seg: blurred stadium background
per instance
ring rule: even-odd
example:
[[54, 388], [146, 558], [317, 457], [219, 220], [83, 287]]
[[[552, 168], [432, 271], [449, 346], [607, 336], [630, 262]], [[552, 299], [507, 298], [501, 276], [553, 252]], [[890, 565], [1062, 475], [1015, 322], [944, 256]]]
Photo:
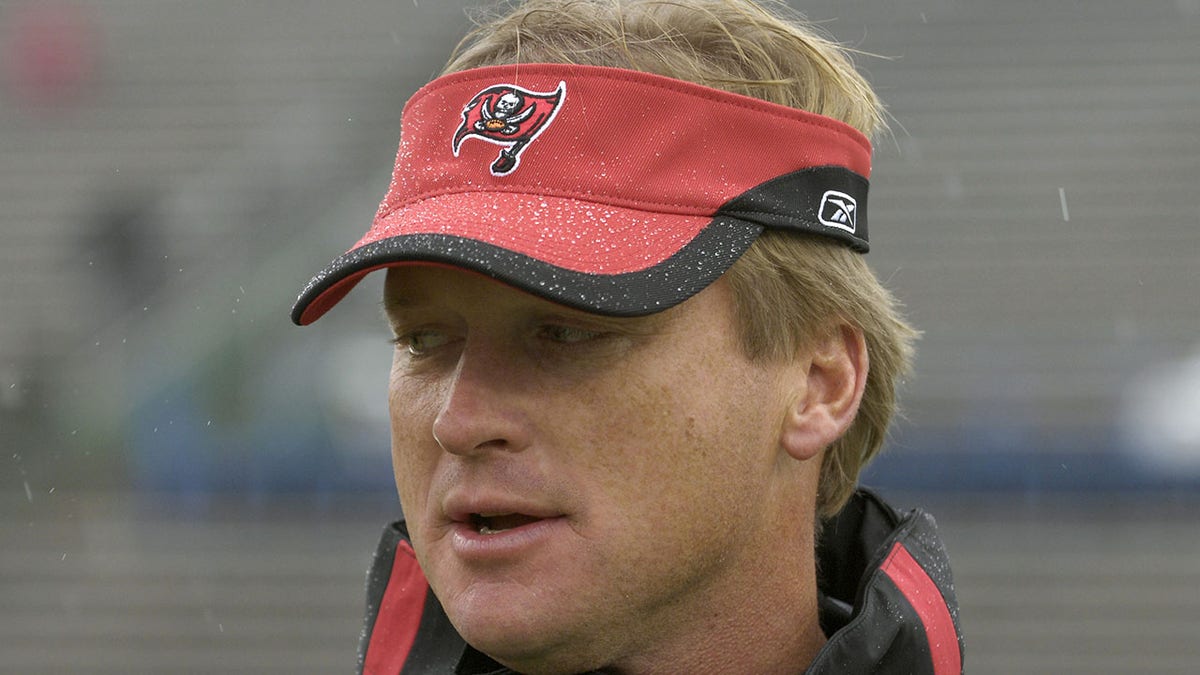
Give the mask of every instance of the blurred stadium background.
[[[334, 4], [285, 0], [13, 0], [0, 3], [0, 608], [0, 673], [326, 673], [351, 671], [360, 618], [363, 574], [382, 524], [397, 514], [388, 461], [384, 392], [390, 347], [375, 307], [379, 280], [354, 294], [329, 323], [295, 330], [286, 315], [302, 283], [364, 230], [389, 179], [403, 101], [433, 75], [468, 24], [459, 0], [351, 0]], [[877, 142], [871, 262], [925, 332], [916, 373], [904, 392], [907, 416], [866, 480], [905, 505], [925, 504], [940, 518], [956, 569], [971, 673], [1196, 672], [1200, 663], [1200, 197], [1200, 0], [816, 0], [794, 3], [839, 40], [870, 54], [857, 58], [895, 117], [891, 136]]]

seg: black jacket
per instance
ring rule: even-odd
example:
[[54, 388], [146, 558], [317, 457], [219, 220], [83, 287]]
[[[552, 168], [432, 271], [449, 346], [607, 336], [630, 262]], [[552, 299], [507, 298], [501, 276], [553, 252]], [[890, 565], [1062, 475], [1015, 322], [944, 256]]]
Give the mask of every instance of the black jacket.
[[[962, 673], [963, 645], [950, 567], [932, 517], [917, 509], [901, 516], [870, 491], [860, 490], [838, 516], [824, 525], [818, 547], [819, 601], [821, 627], [829, 639], [805, 673], [813, 674], [882, 673], [912, 675], [946, 675]], [[359, 648], [359, 673], [373, 675], [422, 674], [499, 675], [512, 672], [464, 643], [450, 623], [415, 561], [403, 520], [386, 528], [369, 575], [367, 617]]]

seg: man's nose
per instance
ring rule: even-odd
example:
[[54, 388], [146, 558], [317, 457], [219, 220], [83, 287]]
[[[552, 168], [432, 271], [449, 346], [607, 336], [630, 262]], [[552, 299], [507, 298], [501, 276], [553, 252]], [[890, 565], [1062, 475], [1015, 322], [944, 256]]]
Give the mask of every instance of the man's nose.
[[529, 421], [524, 404], [527, 392], [524, 388], [528, 374], [523, 377], [518, 367], [500, 351], [489, 346], [468, 343], [463, 351], [442, 401], [441, 407], [434, 421], [432, 432], [436, 441], [447, 453], [468, 456], [496, 450], [514, 452], [521, 450], [528, 444], [530, 434]]

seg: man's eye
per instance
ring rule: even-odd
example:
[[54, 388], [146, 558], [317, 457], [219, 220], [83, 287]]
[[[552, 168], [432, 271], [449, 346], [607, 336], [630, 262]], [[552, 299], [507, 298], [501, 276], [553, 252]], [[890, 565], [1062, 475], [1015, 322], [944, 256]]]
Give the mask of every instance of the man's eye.
[[565, 344], [573, 344], [580, 343], [596, 339], [602, 335], [600, 332], [592, 331], [569, 326], [551, 324], [540, 327], [541, 336], [554, 342]]
[[448, 343], [449, 337], [445, 332], [434, 330], [418, 330], [399, 335], [392, 341], [398, 346], [403, 348], [411, 355], [416, 357], [425, 356], [431, 351]]

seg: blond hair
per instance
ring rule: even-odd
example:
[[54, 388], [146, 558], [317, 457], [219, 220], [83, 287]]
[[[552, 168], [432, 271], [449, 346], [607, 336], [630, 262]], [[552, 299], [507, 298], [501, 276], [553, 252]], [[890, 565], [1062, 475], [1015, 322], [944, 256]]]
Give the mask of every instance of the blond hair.
[[[567, 63], [619, 67], [653, 73], [750, 96], [842, 120], [871, 137], [884, 128], [883, 108], [871, 87], [855, 69], [845, 49], [830, 40], [780, 2], [740, 0], [525, 0], [497, 15], [476, 17], [477, 27], [458, 45], [444, 73], [485, 66], [521, 63]], [[862, 467], [879, 451], [896, 408], [896, 383], [910, 368], [916, 332], [900, 317], [894, 297], [882, 287], [859, 254], [822, 238], [767, 230], [726, 274], [733, 290], [744, 350], [754, 360], [786, 360], [823, 332], [847, 324], [864, 332], [870, 363], [865, 392], [857, 417], [844, 435], [825, 450], [818, 487], [817, 513], [825, 518], [834, 515], [851, 495]]]

